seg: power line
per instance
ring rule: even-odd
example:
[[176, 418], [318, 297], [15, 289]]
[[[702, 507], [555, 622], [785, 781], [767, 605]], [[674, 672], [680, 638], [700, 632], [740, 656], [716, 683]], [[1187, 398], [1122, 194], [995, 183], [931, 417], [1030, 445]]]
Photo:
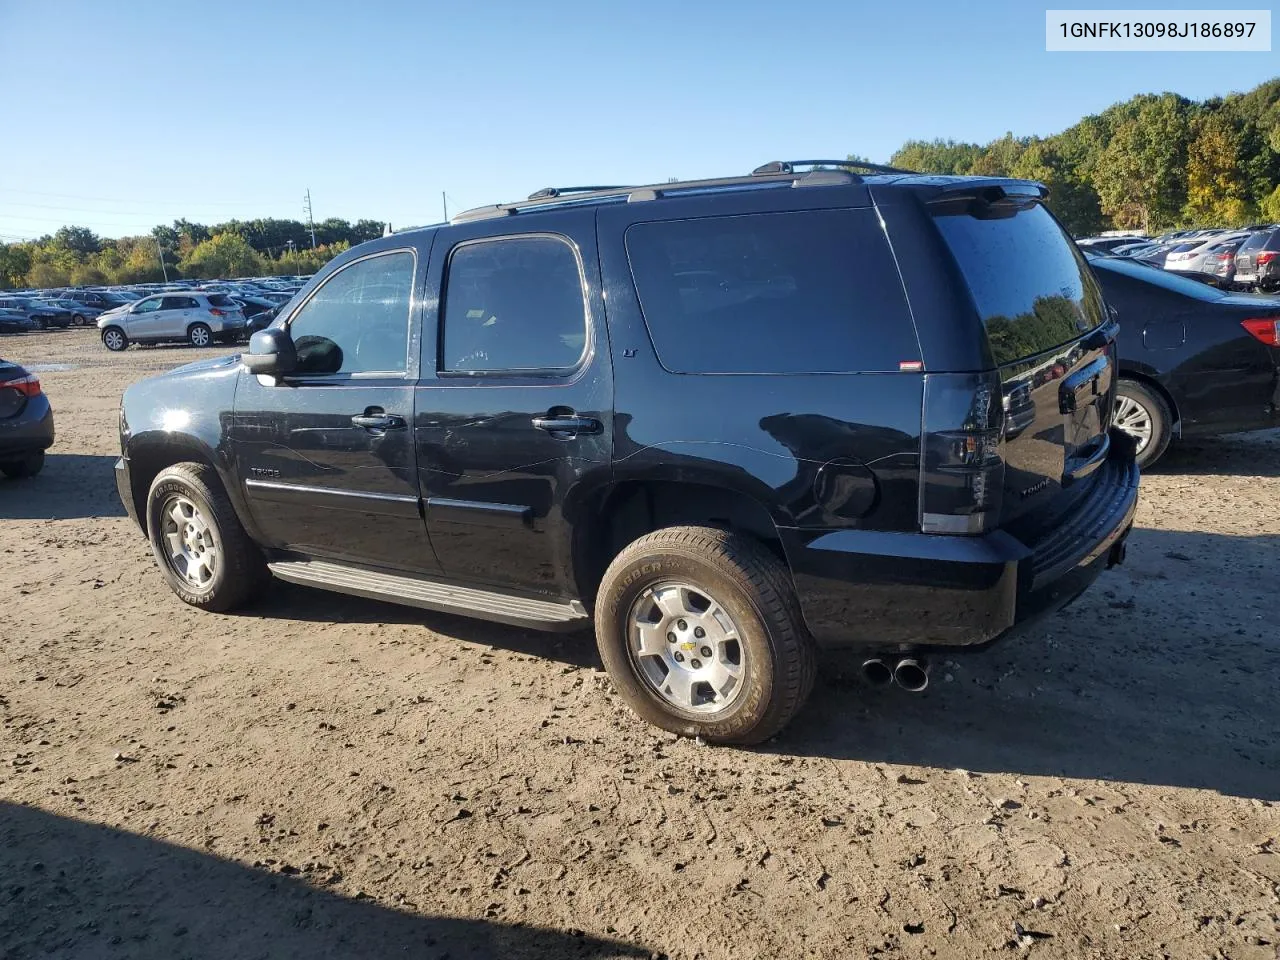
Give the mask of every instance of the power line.
[[[7, 187], [0, 187], [0, 193], [12, 193], [20, 195], [45, 197], [59, 199], [70, 199], [112, 203], [143, 204], [150, 202], [158, 204], [187, 204], [191, 202], [191, 198], [179, 200], [172, 200], [164, 198], [138, 199], [129, 199], [111, 198], [82, 195], [36, 191]], [[209, 200], [201, 199], [200, 203], [204, 205], [223, 206], [235, 206], [256, 205], [259, 201], [247, 200]]]

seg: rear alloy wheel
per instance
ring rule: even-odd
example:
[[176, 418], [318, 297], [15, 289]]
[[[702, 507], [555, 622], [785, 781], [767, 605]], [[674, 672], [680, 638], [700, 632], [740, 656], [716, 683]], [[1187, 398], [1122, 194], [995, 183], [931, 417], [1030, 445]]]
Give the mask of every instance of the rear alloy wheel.
[[1139, 467], [1144, 469], [1154, 464], [1165, 453], [1171, 438], [1172, 415], [1168, 405], [1161, 396], [1145, 384], [1134, 380], [1122, 379], [1119, 384], [1113, 418], [1113, 426], [1132, 437], [1136, 443], [1136, 457]]
[[76, 314], [72, 318], [72, 324], [77, 327], [82, 327], [87, 325], [87, 319], [84, 315]]
[[687, 526], [662, 529], [635, 540], [615, 558], [604, 575], [595, 605], [596, 636], [602, 660], [619, 693], [641, 718], [663, 729], [686, 736], [700, 736], [715, 743], [754, 744], [777, 734], [800, 709], [812, 688], [816, 667], [815, 646], [805, 627], [788, 571], [761, 543], [740, 534], [714, 528]]
[[212, 344], [213, 340], [212, 332], [210, 327], [203, 323], [196, 323], [191, 325], [188, 331], [188, 339], [192, 346], [200, 348], [208, 347]]
[[29, 454], [18, 460], [0, 462], [0, 473], [10, 479], [18, 479], [32, 477], [39, 473], [44, 466], [45, 454], [42, 450]]
[[128, 338], [120, 328], [112, 326], [105, 329], [102, 334], [102, 340], [107, 349], [116, 352], [125, 350], [129, 344]]

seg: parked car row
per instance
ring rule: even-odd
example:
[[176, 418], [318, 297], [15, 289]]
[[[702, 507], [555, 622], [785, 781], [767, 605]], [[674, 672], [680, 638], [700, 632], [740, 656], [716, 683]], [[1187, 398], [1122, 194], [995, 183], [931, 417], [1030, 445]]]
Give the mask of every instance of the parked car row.
[[1179, 232], [1154, 238], [1128, 236], [1086, 238], [1076, 242], [1089, 253], [1131, 259], [1181, 273], [1201, 282], [1227, 289], [1269, 292], [1280, 289], [1280, 225], [1260, 224], [1236, 229], [1207, 229]]
[[278, 311], [305, 283], [308, 277], [293, 276], [210, 281], [178, 280], [165, 284], [144, 284], [122, 287], [18, 291], [0, 296], [0, 334], [19, 333], [58, 328], [97, 326], [108, 349], [125, 349], [129, 344], [181, 340], [197, 345], [246, 338], [268, 325]]

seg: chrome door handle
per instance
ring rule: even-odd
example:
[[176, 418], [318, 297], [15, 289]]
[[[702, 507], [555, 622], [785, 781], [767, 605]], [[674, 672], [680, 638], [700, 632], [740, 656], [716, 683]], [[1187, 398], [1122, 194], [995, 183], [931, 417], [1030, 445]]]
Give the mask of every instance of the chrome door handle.
[[593, 418], [570, 415], [549, 417], [536, 417], [532, 419], [533, 426], [561, 439], [570, 439], [579, 435], [595, 435], [601, 433], [603, 428], [601, 422]]
[[401, 416], [383, 414], [373, 415], [366, 414], [353, 416], [351, 420], [353, 425], [369, 430], [378, 430], [401, 429], [407, 425], [405, 421]]

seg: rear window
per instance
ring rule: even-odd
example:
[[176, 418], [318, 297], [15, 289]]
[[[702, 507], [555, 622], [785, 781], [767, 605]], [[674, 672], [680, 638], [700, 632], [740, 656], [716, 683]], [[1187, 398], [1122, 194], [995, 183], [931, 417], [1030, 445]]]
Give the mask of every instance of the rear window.
[[1153, 266], [1126, 260], [1110, 259], [1099, 259], [1090, 260], [1095, 269], [1106, 270], [1141, 281], [1169, 292], [1208, 302], [1220, 300], [1229, 295], [1208, 285]]
[[639, 223], [626, 230], [626, 248], [645, 320], [660, 361], [667, 370], [679, 373], [791, 373], [896, 371], [903, 360], [919, 360], [920, 352], [898, 274], [876, 214], [870, 208], [759, 214]]
[[1265, 232], [1258, 232], [1250, 236], [1241, 246], [1240, 252], [1262, 248], [1266, 243], [1270, 235]]
[[234, 307], [239, 306], [231, 297], [225, 294], [216, 293], [208, 295], [207, 298], [210, 304], [215, 307]]
[[1101, 294], [1079, 251], [1040, 203], [1006, 201], [987, 205], [962, 199], [935, 205], [934, 218], [963, 274], [986, 329], [995, 363], [1001, 366], [1033, 356], [1077, 338], [1105, 321]]

